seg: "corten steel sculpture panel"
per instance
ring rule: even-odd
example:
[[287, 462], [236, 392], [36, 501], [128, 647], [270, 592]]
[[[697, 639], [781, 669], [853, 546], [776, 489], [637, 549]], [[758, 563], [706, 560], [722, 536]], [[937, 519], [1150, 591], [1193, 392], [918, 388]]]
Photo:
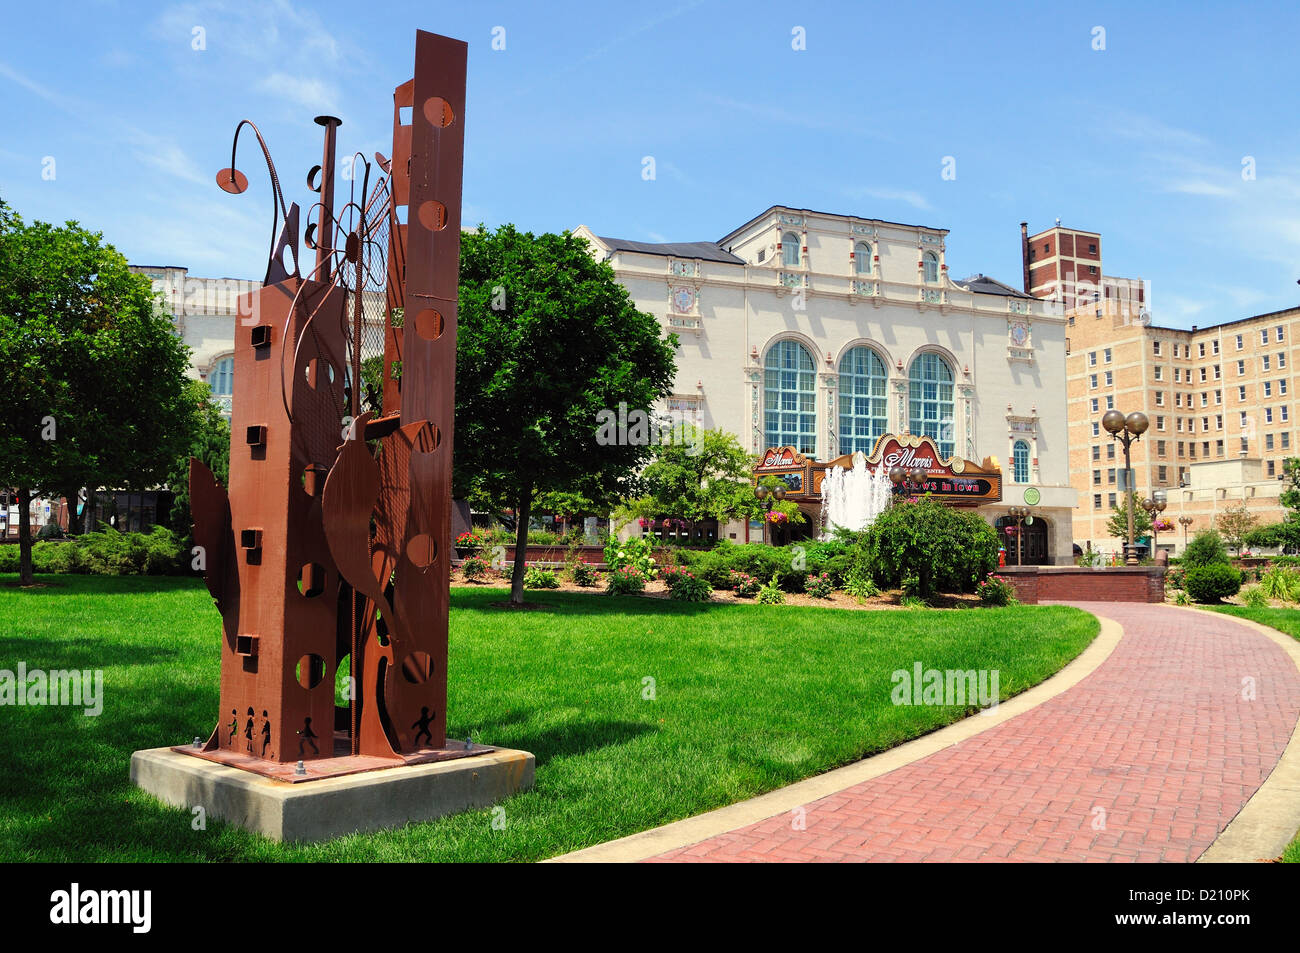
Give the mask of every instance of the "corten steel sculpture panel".
[[323, 116], [323, 159], [306, 180], [317, 195], [302, 242], [316, 257], [308, 273], [299, 263], [299, 206], [285, 204], [278, 175], [260, 131], [246, 119], [236, 130], [230, 165], [216, 179], [226, 192], [243, 193], [248, 179], [234, 167], [239, 134], [248, 124], [261, 146], [273, 189], [272, 243], [264, 287], [242, 301], [236, 331], [230, 486], [224, 491], [202, 463], [191, 461], [190, 482], [195, 538], [206, 558], [205, 579], [223, 619], [220, 719], [205, 747], [179, 750], [292, 780], [490, 751], [464, 742], [448, 749], [445, 722], [452, 440], [466, 55], [464, 42], [417, 31], [414, 78], [395, 89], [392, 160], [376, 153], [376, 167], [356, 155], [349, 200], [335, 210], [336, 118]]

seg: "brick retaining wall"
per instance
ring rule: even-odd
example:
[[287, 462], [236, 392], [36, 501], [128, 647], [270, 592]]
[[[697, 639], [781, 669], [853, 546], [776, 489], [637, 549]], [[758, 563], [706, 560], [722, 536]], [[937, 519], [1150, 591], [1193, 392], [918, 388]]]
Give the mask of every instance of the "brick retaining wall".
[[1041, 601], [1062, 601], [1066, 600], [1159, 603], [1164, 601], [1164, 581], [1165, 567], [1152, 566], [1095, 568], [1056, 566], [1001, 567], [998, 572], [1014, 586], [1017, 600], [1026, 604], [1037, 604]]

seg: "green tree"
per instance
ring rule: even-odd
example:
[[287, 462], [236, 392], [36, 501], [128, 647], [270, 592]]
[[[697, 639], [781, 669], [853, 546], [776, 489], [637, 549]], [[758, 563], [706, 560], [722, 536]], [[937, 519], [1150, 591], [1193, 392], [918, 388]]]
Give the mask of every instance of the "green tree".
[[692, 525], [702, 520], [716, 520], [720, 523], [751, 515], [755, 502], [750, 480], [753, 460], [732, 434], [719, 430], [701, 428], [682, 422], [669, 429], [668, 439], [654, 447], [652, 460], [640, 474], [640, 494], [626, 501], [620, 512], [628, 516], [655, 519], [677, 519]]
[[569, 233], [533, 235], [507, 226], [462, 234], [457, 353], [454, 485], [457, 498], [485, 500], [495, 511], [514, 510], [517, 541], [510, 602], [522, 604], [525, 548], [530, 515], [537, 494], [563, 490], [598, 501], [627, 493], [650, 450], [650, 434], [630, 427], [612, 440], [602, 437], [601, 422], [612, 414], [629, 421], [669, 394], [675, 371], [676, 336], [663, 334], [657, 318], [636, 309], [608, 265], [593, 258], [586, 242]]
[[161, 480], [190, 440], [195, 410], [185, 397], [184, 379], [189, 357], [168, 316], [158, 309], [147, 278], [130, 272], [125, 259], [96, 234], [70, 221], [61, 227], [37, 221], [29, 225], [0, 202], [0, 390], [6, 409], [0, 417], [0, 485], [18, 489], [20, 516], [20, 580], [32, 583], [30, 500], [39, 491], [72, 496], [74, 511], [76, 494], [68, 488], [86, 485], [89, 507], [97, 486], [144, 490]]
[[[1128, 536], [1127, 493], [1120, 504], [1112, 509], [1112, 514], [1108, 520], [1107, 529], [1109, 535], [1127, 542]], [[1151, 534], [1152, 528], [1152, 519], [1145, 509], [1135, 501], [1134, 516], [1134, 541]]]
[[1228, 546], [1239, 553], [1243, 545], [1244, 540], [1258, 524], [1258, 517], [1251, 512], [1243, 500], [1236, 505], [1227, 508], [1216, 516], [1216, 525]]
[[178, 457], [171, 470], [168, 483], [174, 496], [168, 520], [172, 529], [182, 540], [192, 533], [192, 516], [189, 504], [189, 474], [191, 457], [198, 459], [210, 469], [221, 486], [229, 486], [230, 425], [210, 398], [209, 384], [196, 380], [186, 381], [186, 397], [195, 407], [196, 424], [189, 447]]

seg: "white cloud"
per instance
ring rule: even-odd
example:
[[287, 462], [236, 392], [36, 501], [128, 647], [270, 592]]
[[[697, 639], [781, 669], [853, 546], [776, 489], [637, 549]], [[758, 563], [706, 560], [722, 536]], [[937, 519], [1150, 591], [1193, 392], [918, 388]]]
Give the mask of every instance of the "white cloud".
[[927, 210], [933, 208], [926, 198], [916, 191], [875, 187], [864, 187], [845, 190], [848, 197], [860, 199], [864, 198], [890, 202], [902, 202], [915, 208]]
[[272, 96], [315, 110], [320, 113], [332, 113], [337, 109], [338, 97], [337, 91], [330, 85], [320, 80], [303, 78], [276, 71], [257, 84], [257, 89]]

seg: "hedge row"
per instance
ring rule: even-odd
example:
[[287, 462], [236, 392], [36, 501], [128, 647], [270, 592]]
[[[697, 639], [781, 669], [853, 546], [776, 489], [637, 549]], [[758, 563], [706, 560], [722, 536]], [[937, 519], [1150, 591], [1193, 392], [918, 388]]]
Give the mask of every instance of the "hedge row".
[[[109, 575], [173, 575], [188, 571], [188, 562], [180, 540], [169, 530], [157, 526], [148, 534], [135, 532], [123, 533], [107, 527], [101, 531], [90, 533], [62, 542], [44, 541], [34, 543], [32, 553], [34, 571], [38, 573], [63, 573]], [[0, 549], [0, 572], [19, 572], [20, 551], [18, 545], [2, 545]]]

